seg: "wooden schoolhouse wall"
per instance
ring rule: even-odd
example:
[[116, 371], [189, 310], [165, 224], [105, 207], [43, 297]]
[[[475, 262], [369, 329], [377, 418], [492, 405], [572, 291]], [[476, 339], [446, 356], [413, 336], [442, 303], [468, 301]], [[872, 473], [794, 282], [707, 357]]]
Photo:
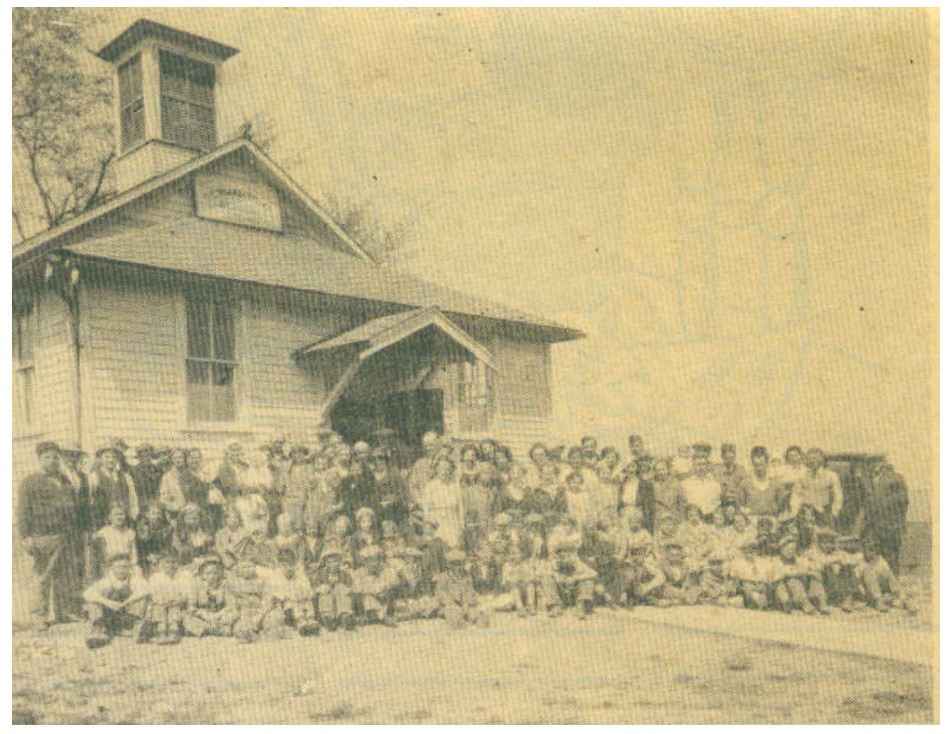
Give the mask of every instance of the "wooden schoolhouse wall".
[[[74, 373], [67, 307], [59, 296], [35, 285], [23, 297], [32, 304], [34, 325], [32, 408], [29, 423], [21, 408], [19, 387], [14, 383], [13, 417], [12, 426], [13, 437], [12, 474], [15, 488], [22, 477], [36, 469], [35, 447], [40, 441], [51, 440], [67, 445], [76, 442], [74, 414]], [[12, 379], [17, 380], [18, 362], [14, 358]]]

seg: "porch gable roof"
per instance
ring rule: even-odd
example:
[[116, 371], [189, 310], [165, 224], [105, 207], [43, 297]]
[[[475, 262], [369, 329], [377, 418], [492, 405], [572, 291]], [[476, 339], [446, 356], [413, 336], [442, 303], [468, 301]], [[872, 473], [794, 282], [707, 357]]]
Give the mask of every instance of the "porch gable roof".
[[494, 358], [491, 352], [450, 319], [437, 308], [423, 308], [372, 319], [354, 328], [337, 335], [300, 348], [293, 353], [297, 357], [335, 350], [347, 346], [360, 346], [359, 361], [364, 360], [387, 347], [397, 343], [426, 328], [433, 326], [464, 348], [485, 364], [494, 369]]

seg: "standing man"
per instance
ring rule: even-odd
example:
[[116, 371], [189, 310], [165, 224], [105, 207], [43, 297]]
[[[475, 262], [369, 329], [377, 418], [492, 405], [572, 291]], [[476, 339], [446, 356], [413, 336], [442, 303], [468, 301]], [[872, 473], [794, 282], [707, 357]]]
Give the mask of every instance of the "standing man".
[[805, 455], [805, 470], [799, 478], [792, 486], [790, 501], [790, 511], [796, 516], [803, 505], [809, 505], [814, 507], [819, 525], [834, 527], [843, 504], [843, 495], [840, 479], [836, 472], [824, 468], [825, 458], [823, 451], [817, 448], [810, 448]]
[[[154, 448], [148, 444], [141, 444], [136, 448], [137, 463], [130, 471], [131, 476], [137, 490], [139, 502], [143, 506], [159, 500], [159, 489], [163, 473], [163, 469], [159, 466]], [[138, 518], [129, 518], [133, 521]]]
[[114, 446], [107, 446], [96, 451], [99, 466], [91, 477], [91, 489], [92, 517], [94, 529], [98, 529], [106, 525], [112, 507], [118, 505], [123, 507], [128, 518], [138, 518], [139, 503], [136, 487], [130, 475], [122, 467], [123, 458], [119, 450]]
[[737, 455], [736, 445], [732, 443], [722, 443], [721, 448], [721, 463], [715, 467], [714, 475], [720, 483], [723, 500], [732, 500], [741, 506], [746, 506], [746, 494], [745, 482], [749, 475], [744, 467], [736, 463]]
[[25, 550], [32, 557], [34, 574], [30, 606], [35, 630], [44, 630], [49, 626], [51, 618], [55, 622], [67, 621], [77, 608], [79, 591], [75, 557], [78, 529], [76, 494], [60, 471], [59, 465], [61, 454], [59, 446], [52, 442], [42, 442], [35, 448], [41, 470], [26, 477], [20, 484], [16, 514], [17, 527]]
[[682, 481], [682, 486], [686, 505], [697, 505], [707, 522], [714, 511], [721, 507], [721, 486], [718, 480], [712, 475], [709, 460], [712, 448], [708, 443], [701, 442], [693, 445], [692, 473]]
[[875, 468], [871, 483], [871, 490], [866, 500], [864, 538], [872, 540], [895, 575], [899, 575], [899, 562], [901, 546], [906, 524], [906, 518], [909, 501], [909, 493], [904, 477], [894, 471], [893, 465], [881, 462]]

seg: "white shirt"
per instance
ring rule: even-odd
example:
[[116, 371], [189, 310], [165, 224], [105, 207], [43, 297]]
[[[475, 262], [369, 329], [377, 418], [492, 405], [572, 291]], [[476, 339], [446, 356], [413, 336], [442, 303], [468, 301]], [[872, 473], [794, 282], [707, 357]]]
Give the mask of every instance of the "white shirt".
[[681, 482], [687, 504], [693, 504], [699, 507], [702, 513], [708, 515], [721, 506], [721, 486], [715, 478], [708, 474], [704, 477], [696, 476], [688, 477]]

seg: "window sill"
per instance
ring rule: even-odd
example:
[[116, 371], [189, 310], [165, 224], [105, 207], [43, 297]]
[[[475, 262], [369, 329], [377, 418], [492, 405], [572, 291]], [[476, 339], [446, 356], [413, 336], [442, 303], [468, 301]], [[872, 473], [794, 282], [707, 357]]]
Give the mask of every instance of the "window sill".
[[186, 424], [179, 429], [182, 433], [218, 434], [241, 435], [252, 434], [256, 432], [259, 428], [247, 424], [235, 423], [194, 422]]

